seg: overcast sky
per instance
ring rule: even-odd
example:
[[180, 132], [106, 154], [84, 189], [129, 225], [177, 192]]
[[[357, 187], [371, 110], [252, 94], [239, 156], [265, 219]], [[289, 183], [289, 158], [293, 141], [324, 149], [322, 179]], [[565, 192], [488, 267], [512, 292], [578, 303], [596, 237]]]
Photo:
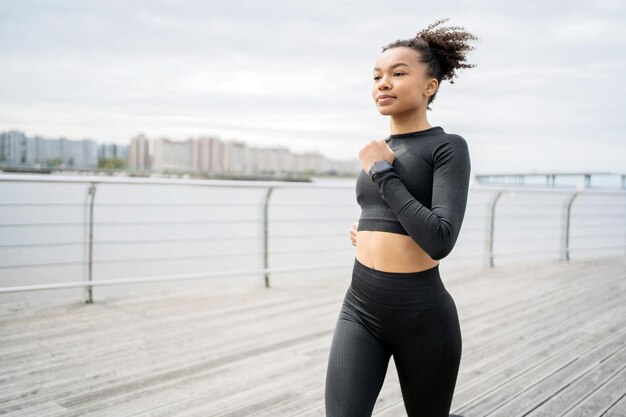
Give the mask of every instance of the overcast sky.
[[584, 171], [626, 172], [626, 85], [626, 2], [621, 0], [491, 1], [472, 0], [452, 1], [252, 1], [177, 1], [0, 0], [0, 130], [19, 129], [27, 134], [127, 144], [138, 132], [180, 140], [208, 134], [226, 140], [239, 139], [253, 146], [285, 145], [296, 153], [314, 149], [333, 159], [357, 158], [359, 148], [372, 139], [382, 139], [389, 134], [389, 118], [379, 114], [371, 97], [372, 68], [385, 43], [411, 37], [437, 19], [449, 17], [448, 26], [462, 26], [480, 38], [466, 59], [477, 67], [461, 70], [453, 85], [444, 80], [428, 114], [430, 124], [464, 136], [470, 147], [473, 174], [489, 172]]

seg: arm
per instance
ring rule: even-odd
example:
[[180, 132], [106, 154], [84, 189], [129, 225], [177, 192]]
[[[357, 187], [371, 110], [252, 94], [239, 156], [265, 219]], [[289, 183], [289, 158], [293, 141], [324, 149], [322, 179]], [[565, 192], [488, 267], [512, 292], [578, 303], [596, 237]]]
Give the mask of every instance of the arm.
[[440, 147], [435, 153], [434, 162], [432, 202], [432, 211], [412, 196], [404, 185], [396, 171], [392, 170], [383, 173], [377, 176], [375, 181], [382, 198], [389, 206], [407, 232], [426, 253], [434, 260], [440, 260], [450, 253], [456, 242], [463, 220], [466, 208], [471, 166], [467, 142], [462, 138]]

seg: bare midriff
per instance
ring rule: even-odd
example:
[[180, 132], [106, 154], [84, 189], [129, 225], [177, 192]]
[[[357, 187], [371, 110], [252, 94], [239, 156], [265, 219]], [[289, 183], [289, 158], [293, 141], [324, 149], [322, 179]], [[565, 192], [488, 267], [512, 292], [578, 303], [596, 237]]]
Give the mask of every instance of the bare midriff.
[[432, 259], [410, 236], [401, 234], [378, 231], [357, 231], [356, 253], [356, 257], [359, 262], [373, 269], [388, 272], [418, 272], [432, 268], [439, 264], [439, 261]]

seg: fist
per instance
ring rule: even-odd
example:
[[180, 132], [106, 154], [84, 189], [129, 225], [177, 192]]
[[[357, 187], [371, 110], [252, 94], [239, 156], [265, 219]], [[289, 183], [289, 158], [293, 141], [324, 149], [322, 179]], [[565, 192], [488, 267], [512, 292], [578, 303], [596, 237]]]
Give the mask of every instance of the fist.
[[374, 162], [381, 160], [387, 160], [391, 164], [395, 158], [395, 154], [393, 151], [384, 140], [372, 140], [361, 149], [358, 154], [361, 165], [365, 173], [369, 174], [369, 170]]

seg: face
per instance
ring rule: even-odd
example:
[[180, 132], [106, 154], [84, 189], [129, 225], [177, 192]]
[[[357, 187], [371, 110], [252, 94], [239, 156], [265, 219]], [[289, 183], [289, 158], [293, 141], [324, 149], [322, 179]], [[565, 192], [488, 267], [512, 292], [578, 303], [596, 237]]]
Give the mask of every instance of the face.
[[[374, 84], [372, 91], [372, 95], [380, 113], [384, 115], [400, 115], [408, 112], [425, 111], [430, 96], [436, 92], [438, 85], [437, 79], [427, 77], [425, 64], [419, 62], [420, 53], [412, 48], [404, 47], [394, 47], [383, 52], [377, 59], [373, 73]], [[392, 96], [386, 99], [382, 96]]]

